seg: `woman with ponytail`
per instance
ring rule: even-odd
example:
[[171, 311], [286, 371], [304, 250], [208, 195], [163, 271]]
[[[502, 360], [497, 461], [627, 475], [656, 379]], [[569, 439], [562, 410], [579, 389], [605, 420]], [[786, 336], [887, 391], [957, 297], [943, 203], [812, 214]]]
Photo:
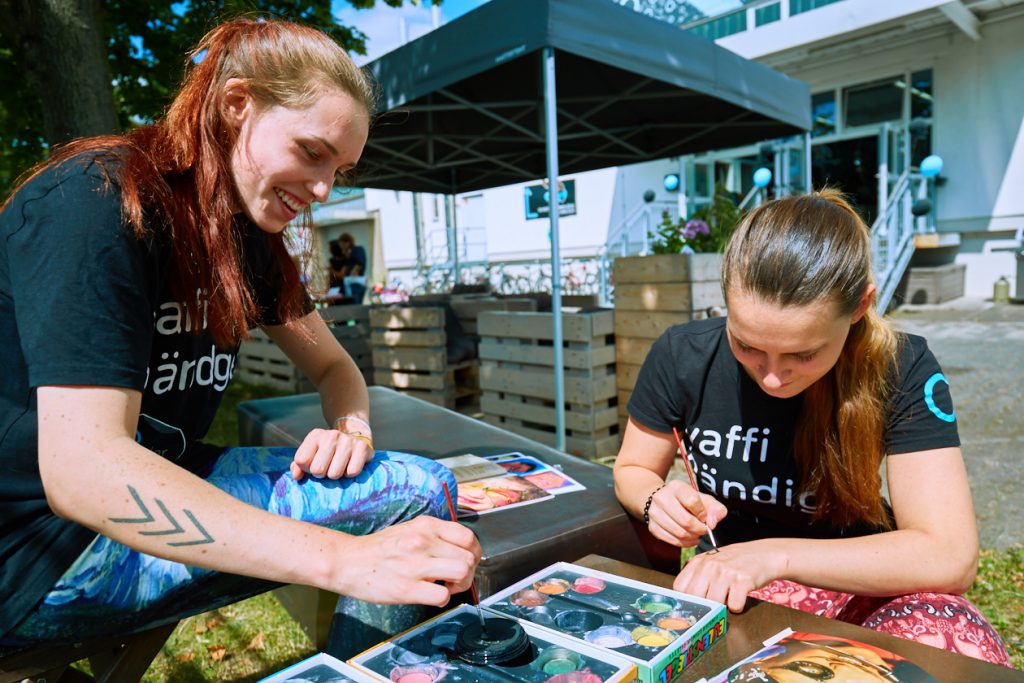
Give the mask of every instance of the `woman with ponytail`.
[[[0, 647], [80, 640], [150, 628], [260, 592], [278, 583], [306, 584], [344, 595], [341, 611], [361, 618], [339, 621], [368, 640], [342, 643], [350, 651], [419, 620], [419, 611], [368, 607], [364, 602], [440, 606], [469, 585], [482, 550], [471, 532], [448, 518], [441, 482], [456, 487], [449, 470], [423, 458], [374, 450], [366, 386], [358, 370], [309, 302], [284, 242], [284, 228], [295, 219], [309, 223], [311, 202], [326, 200], [333, 185], [357, 164], [368, 135], [373, 105], [372, 85], [336, 43], [317, 30], [282, 21], [239, 19], [211, 30], [191, 56], [182, 88], [162, 119], [119, 136], [82, 139], [58, 149], [21, 184], [0, 211], [0, 575]], [[232, 374], [239, 343], [260, 326], [318, 387], [327, 427], [309, 432], [298, 449], [220, 448], [201, 443]]]
[[[922, 337], [896, 333], [875, 310], [868, 228], [838, 192], [827, 191], [769, 202], [746, 216], [730, 240], [723, 258], [722, 285], [729, 315], [671, 327], [654, 344], [641, 369], [628, 408], [630, 417], [615, 465], [616, 494], [623, 505], [657, 539], [676, 547], [697, 547], [698, 553], [678, 572], [675, 589], [717, 600], [740, 612], [748, 595], [873, 628], [1009, 666], [1002, 641], [977, 609], [959, 595], [971, 586], [979, 557], [973, 505], [962, 459], [948, 383]], [[673, 429], [680, 433], [700, 490], [694, 491], [687, 480], [665, 481], [677, 452]], [[884, 498], [880, 469], [885, 467], [889, 498]]]

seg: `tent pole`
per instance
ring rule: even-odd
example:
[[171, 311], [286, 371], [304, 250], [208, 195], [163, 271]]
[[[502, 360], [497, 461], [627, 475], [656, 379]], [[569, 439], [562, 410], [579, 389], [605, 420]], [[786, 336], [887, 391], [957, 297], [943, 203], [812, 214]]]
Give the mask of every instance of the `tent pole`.
[[553, 357], [555, 386], [555, 449], [565, 452], [565, 399], [563, 337], [561, 307], [560, 257], [558, 222], [560, 210], [559, 203], [559, 175], [556, 84], [555, 77], [555, 55], [553, 47], [544, 47], [542, 60], [548, 184], [551, 256]]

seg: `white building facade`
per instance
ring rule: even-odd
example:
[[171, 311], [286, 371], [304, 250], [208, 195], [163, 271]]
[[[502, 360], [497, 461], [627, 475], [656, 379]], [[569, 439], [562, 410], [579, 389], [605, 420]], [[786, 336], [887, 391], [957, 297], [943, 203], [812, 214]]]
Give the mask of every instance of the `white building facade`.
[[[833, 184], [851, 195], [868, 222], [884, 210], [887, 193], [902, 171], [935, 153], [945, 162], [931, 196], [935, 208], [931, 223], [943, 246], [935, 256], [966, 265], [964, 294], [974, 297], [991, 297], [994, 280], [1006, 275], [1015, 289], [1022, 229], [1024, 225], [1024, 0], [723, 0], [726, 11], [694, 20], [682, 27], [715, 39], [718, 44], [810, 84], [815, 125], [811, 135], [749, 147], [564, 176], [561, 182], [572, 185], [571, 212], [559, 220], [561, 255], [591, 267], [604, 252], [620, 253], [625, 234], [630, 252], [643, 248], [643, 239], [664, 210], [675, 216], [708, 199], [717, 182], [743, 197], [753, 186], [753, 170], [764, 165], [774, 171], [770, 194], [802, 193], [809, 185]], [[335, 213], [379, 226], [376, 282], [385, 279], [384, 269], [410, 284], [419, 266], [447, 271], [457, 265], [467, 281], [483, 262], [542, 263], [548, 256], [548, 220], [526, 205], [527, 188], [540, 180], [454, 197], [369, 190], [339, 196]], [[612, 0], [642, 11], [667, 7], [665, 0]], [[670, 2], [689, 19], [699, 15], [699, 2]], [[666, 190], [665, 177], [674, 173], [681, 178], [679, 190]], [[329, 231], [340, 232], [339, 223], [317, 221]]]

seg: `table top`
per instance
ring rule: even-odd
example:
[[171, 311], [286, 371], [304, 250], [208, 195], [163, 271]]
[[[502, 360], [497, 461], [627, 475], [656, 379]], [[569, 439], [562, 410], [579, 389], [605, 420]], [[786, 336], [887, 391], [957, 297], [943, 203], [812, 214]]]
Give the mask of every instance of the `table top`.
[[[941, 682], [1021, 683], [1024, 679], [1024, 673], [861, 627], [761, 601], [750, 599], [746, 610], [740, 614], [728, 613], [726, 637], [708, 650], [678, 679], [684, 683], [715, 675], [761, 648], [764, 640], [788, 627], [794, 630], [838, 636], [871, 644], [901, 655], [924, 669]], [[579, 565], [670, 589], [674, 576], [597, 555], [589, 555], [575, 562]]]
[[[465, 453], [484, 456], [519, 451], [558, 468], [587, 488], [583, 491], [564, 493], [551, 500], [460, 520], [476, 533], [484, 550], [476, 585], [483, 597], [556, 561], [568, 561], [592, 551], [643, 563], [643, 551], [627, 516], [615, 498], [611, 473], [608, 468], [559, 451], [522, 436], [384, 387], [370, 386], [371, 423], [377, 449], [400, 451], [436, 458]], [[297, 445], [311, 427], [324, 425], [318, 394], [302, 395], [250, 401], [239, 405], [240, 414], [261, 424], [261, 434], [242, 436], [263, 445]]]

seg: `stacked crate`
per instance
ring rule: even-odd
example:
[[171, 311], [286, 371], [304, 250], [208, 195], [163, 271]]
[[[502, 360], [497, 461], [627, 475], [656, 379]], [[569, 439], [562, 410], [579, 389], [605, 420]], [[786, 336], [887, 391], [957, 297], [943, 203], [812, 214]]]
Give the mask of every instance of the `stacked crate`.
[[362, 374], [368, 385], [373, 383], [373, 370], [372, 351], [370, 343], [370, 325], [369, 320], [370, 306], [353, 304], [351, 305], [336, 305], [327, 307], [320, 310], [321, 314], [331, 330], [335, 337], [352, 358]]
[[473, 401], [476, 396], [478, 361], [473, 359], [449, 365], [447, 357], [447, 340], [445, 330], [445, 310], [441, 307], [412, 307], [391, 306], [371, 309], [370, 316], [374, 384], [391, 387], [400, 392], [452, 409], [460, 408]]
[[[551, 313], [484, 312], [479, 315], [481, 408], [485, 421], [549, 445], [555, 445], [554, 356]], [[611, 310], [583, 313], [562, 313], [564, 367], [566, 451], [591, 459], [616, 454], [619, 442], [616, 404], [614, 318]]]
[[[250, 384], [274, 388], [287, 393], [304, 393], [314, 391], [315, 387], [274, 342], [260, 328], [250, 332], [251, 338], [241, 344], [236, 362], [235, 377]], [[368, 383], [372, 380], [372, 361], [369, 344], [369, 305], [339, 305], [318, 310], [336, 338], [354, 360]]]
[[303, 393], [314, 391], [314, 386], [275, 343], [260, 328], [250, 332], [250, 339], [241, 343], [236, 361], [234, 377], [249, 384], [273, 388], [285, 393]]
[[628, 418], [627, 405], [641, 367], [654, 341], [670, 326], [720, 313], [725, 307], [720, 285], [721, 254], [664, 254], [634, 257], [620, 257], [614, 262], [615, 332], [619, 425], [623, 433]]

